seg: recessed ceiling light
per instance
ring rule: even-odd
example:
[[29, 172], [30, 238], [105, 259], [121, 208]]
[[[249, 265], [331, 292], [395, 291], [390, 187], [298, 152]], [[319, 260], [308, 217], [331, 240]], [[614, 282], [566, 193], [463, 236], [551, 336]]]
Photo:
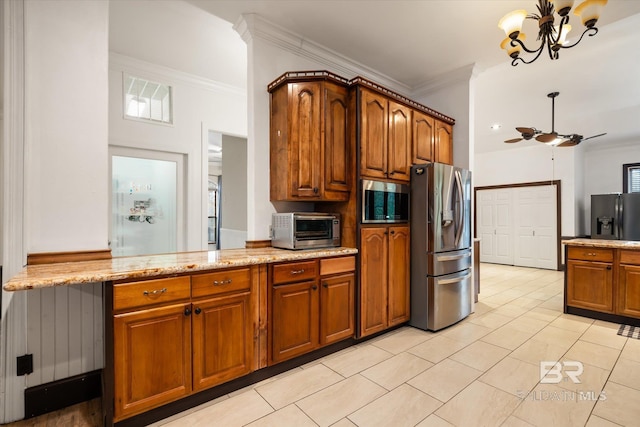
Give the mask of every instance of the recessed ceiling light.
[[497, 123], [490, 126], [492, 127], [489, 127], [493, 130], [497, 130], [501, 128], [501, 125]]

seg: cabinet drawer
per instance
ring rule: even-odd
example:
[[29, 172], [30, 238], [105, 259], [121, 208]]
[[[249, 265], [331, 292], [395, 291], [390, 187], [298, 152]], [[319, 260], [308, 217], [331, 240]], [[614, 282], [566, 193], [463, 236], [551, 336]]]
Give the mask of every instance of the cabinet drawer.
[[640, 265], [640, 251], [630, 250], [621, 250], [620, 253], [620, 263], [623, 264], [631, 264]]
[[113, 286], [113, 293], [114, 311], [119, 311], [147, 306], [152, 306], [165, 303], [190, 299], [190, 276], [183, 276], [181, 277], [176, 277], [117, 284]]
[[316, 278], [318, 267], [317, 259], [312, 261], [300, 262], [281, 264], [277, 264], [273, 266], [272, 275], [272, 284], [278, 284], [304, 280]]
[[609, 249], [586, 247], [568, 247], [568, 258], [571, 259], [591, 261], [596, 261], [613, 262], [613, 249]]
[[250, 289], [251, 279], [250, 269], [247, 268], [218, 271], [212, 273], [196, 275], [192, 276], [192, 296], [194, 298]]
[[337, 274], [339, 273], [355, 271], [355, 256], [347, 256], [349, 257], [344, 257], [324, 259], [320, 259], [320, 275], [323, 276]]

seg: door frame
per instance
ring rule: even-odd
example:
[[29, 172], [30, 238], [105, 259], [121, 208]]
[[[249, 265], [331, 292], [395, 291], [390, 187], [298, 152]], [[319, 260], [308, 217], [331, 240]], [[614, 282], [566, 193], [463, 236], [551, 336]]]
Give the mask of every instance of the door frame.
[[556, 186], [556, 234], [557, 256], [557, 270], [561, 271], [563, 268], [561, 252], [561, 184], [561, 180], [554, 180], [550, 181], [544, 181], [506, 184], [486, 186], [474, 187], [474, 198], [473, 202], [474, 206], [474, 212], [473, 216], [474, 226], [474, 238], [477, 238], [477, 191], [483, 190], [515, 188], [524, 187], [543, 186], [552, 185]]

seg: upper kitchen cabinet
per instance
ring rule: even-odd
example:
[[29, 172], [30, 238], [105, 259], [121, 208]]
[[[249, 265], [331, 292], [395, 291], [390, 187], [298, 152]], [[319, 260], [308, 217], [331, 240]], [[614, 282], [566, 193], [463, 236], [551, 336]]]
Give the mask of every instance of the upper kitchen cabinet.
[[361, 98], [359, 111], [360, 133], [360, 147], [361, 159], [360, 174], [371, 178], [390, 179], [405, 181], [410, 181], [411, 153], [411, 109], [399, 103], [392, 101], [388, 97], [365, 88], [360, 88]]
[[418, 164], [430, 162], [437, 162], [453, 165], [452, 125], [443, 121], [434, 118], [418, 110], [413, 110], [412, 115], [412, 129], [413, 133], [412, 160], [413, 164]]
[[269, 85], [268, 89], [271, 94], [270, 141], [270, 184], [272, 201], [345, 201], [349, 199], [350, 186], [348, 165], [352, 150], [352, 143], [348, 133], [348, 98], [347, 81], [339, 77], [326, 72], [297, 73], [293, 72], [285, 74]]
[[452, 125], [435, 119], [435, 140], [434, 144], [436, 161], [442, 163], [453, 165], [453, 144]]

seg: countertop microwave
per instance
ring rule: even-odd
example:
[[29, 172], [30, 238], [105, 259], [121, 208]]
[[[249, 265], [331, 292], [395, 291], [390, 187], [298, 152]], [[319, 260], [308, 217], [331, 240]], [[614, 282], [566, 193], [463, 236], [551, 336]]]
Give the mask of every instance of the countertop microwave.
[[293, 212], [289, 213], [276, 213], [272, 214], [272, 247], [287, 249], [304, 249], [334, 247], [339, 247], [341, 243], [340, 232], [340, 218], [339, 214], [320, 213], [308, 212]]
[[405, 223], [409, 221], [409, 197], [410, 189], [408, 185], [391, 182], [363, 179], [361, 196], [362, 200], [362, 223]]

